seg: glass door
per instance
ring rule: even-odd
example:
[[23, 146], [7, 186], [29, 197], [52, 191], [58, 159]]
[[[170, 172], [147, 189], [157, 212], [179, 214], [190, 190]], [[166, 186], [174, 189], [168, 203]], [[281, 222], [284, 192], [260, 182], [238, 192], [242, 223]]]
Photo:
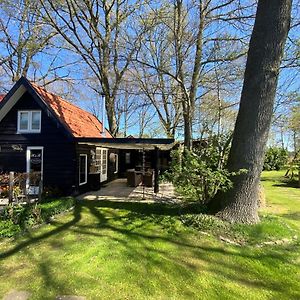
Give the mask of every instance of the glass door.
[[43, 174], [43, 147], [27, 147], [27, 171], [28, 177], [26, 183], [27, 193], [30, 194], [35, 195], [39, 193], [39, 188], [41, 187], [41, 183]]

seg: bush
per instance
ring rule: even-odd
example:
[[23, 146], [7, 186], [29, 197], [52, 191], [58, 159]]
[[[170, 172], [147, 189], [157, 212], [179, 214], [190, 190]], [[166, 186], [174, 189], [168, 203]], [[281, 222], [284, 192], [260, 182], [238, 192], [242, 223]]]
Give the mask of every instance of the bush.
[[178, 192], [187, 200], [199, 201], [203, 204], [208, 203], [215, 195], [219, 190], [224, 191], [232, 187], [230, 176], [238, 175], [236, 173], [231, 173], [224, 167], [227, 159], [228, 147], [228, 138], [223, 138], [221, 142], [213, 137], [206, 146], [197, 148], [192, 151], [186, 151], [183, 153], [179, 150], [172, 151], [172, 162], [170, 171], [166, 175], [169, 180], [174, 184]]
[[12, 220], [2, 220], [4, 221], [0, 221], [0, 236], [5, 237], [11, 237], [21, 232], [21, 227], [18, 225], [14, 224]]
[[31, 227], [35, 225], [40, 224], [44, 222], [48, 222], [52, 216], [67, 210], [74, 206], [75, 202], [74, 198], [67, 197], [56, 200], [52, 200], [44, 203], [33, 204], [19, 205], [9, 205], [2, 211], [0, 215], [1, 219], [0, 224], [0, 236], [5, 237], [10, 237]]
[[288, 151], [282, 148], [275, 147], [271, 147], [266, 151], [263, 169], [268, 171], [273, 170], [279, 170], [283, 168], [286, 164], [288, 160]]

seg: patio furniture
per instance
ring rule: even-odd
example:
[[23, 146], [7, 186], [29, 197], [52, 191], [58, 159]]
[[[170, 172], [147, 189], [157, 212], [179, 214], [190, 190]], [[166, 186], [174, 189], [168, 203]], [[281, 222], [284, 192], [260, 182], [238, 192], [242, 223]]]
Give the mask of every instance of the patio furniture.
[[142, 172], [134, 170], [135, 169], [128, 169], [127, 172], [127, 185], [131, 187], [135, 187], [139, 185], [141, 183], [142, 179]]
[[153, 171], [154, 170], [150, 169], [149, 170], [145, 172], [143, 180], [145, 186], [148, 187], [153, 187]]

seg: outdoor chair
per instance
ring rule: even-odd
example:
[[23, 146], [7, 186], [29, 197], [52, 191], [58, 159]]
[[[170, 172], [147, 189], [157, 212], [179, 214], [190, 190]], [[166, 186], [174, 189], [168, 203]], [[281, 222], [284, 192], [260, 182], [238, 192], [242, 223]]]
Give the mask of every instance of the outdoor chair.
[[131, 187], [135, 187], [139, 185], [141, 183], [142, 179], [142, 173], [133, 169], [129, 169], [128, 171], [127, 169], [127, 185]]

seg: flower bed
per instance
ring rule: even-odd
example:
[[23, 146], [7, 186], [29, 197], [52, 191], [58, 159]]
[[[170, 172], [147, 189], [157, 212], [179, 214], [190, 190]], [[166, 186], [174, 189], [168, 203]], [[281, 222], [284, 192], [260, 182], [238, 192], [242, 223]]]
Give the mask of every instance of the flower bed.
[[50, 221], [51, 217], [62, 212], [67, 210], [73, 207], [75, 203], [75, 198], [70, 197], [63, 198], [52, 200], [43, 203], [27, 204], [9, 205], [4, 209], [0, 213], [0, 237], [11, 237], [21, 232], [26, 230], [35, 225]]
[[8, 198], [9, 192], [9, 175], [7, 174], [0, 174], [0, 198]]

